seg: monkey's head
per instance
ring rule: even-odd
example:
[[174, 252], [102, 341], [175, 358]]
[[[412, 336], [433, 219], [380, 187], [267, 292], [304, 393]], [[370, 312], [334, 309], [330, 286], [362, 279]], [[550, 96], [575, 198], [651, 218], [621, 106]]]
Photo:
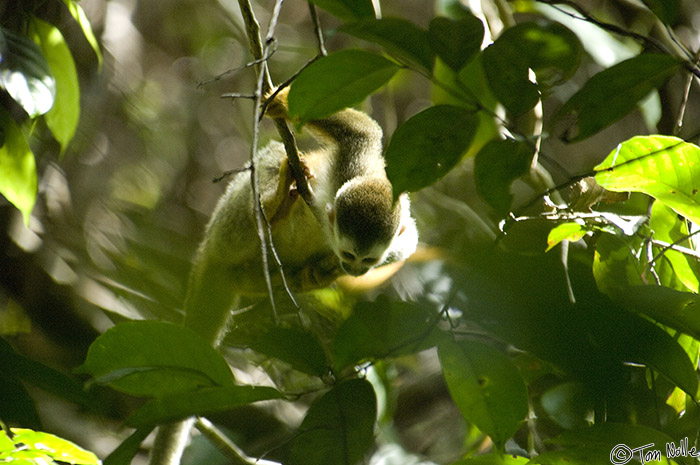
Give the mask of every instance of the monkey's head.
[[359, 177], [348, 181], [338, 190], [333, 207], [329, 213], [334, 235], [333, 248], [340, 261], [342, 269], [347, 273], [354, 276], [362, 275], [385, 260], [390, 246], [396, 237], [401, 234], [402, 199], [396, 202], [393, 201], [391, 185], [386, 178]]

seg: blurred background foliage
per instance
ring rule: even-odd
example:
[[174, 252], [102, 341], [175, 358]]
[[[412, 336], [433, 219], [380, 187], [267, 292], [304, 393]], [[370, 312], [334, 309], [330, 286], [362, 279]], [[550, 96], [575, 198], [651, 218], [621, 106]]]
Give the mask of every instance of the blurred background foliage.
[[[226, 92], [250, 93], [254, 86], [250, 57], [237, 3], [232, 0], [204, 1], [197, 0], [81, 0], [103, 51], [102, 65], [86, 40], [67, 34], [80, 82], [81, 118], [74, 139], [64, 152], [40, 121], [29, 142], [36, 157], [39, 195], [27, 228], [20, 213], [3, 199], [0, 203], [0, 333], [19, 352], [65, 374], [84, 361], [89, 343], [116, 322], [142, 318], [178, 321], [190, 261], [209, 215], [227, 183], [211, 181], [225, 171], [241, 167], [250, 155], [252, 102], [245, 99], [221, 98]], [[472, 179], [472, 162], [468, 158], [437, 184], [411, 196], [424, 247], [416, 259], [422, 266], [403, 270], [391, 286], [402, 296], [444, 299], [448, 263], [440, 257], [464, 257], [495, 237], [500, 216], [477, 196]], [[391, 405], [394, 423], [406, 449], [442, 463], [459, 457], [467, 443], [478, 449], [478, 432], [468, 429], [449, 396], [434, 353], [422, 353], [391, 366], [378, 363], [377, 373], [395, 381], [401, 401]], [[544, 139], [542, 162], [559, 183], [588, 170], [626, 138], [651, 132], [672, 133], [686, 80], [679, 73], [640, 107], [615, 125], [579, 143], [565, 144], [554, 136]], [[0, 402], [30, 398], [40, 416], [25, 415], [25, 426], [45, 428], [106, 456], [126, 437], [121, 424], [135, 400], [96, 388], [103, 415], [99, 417], [42, 390], [8, 383], [0, 392]], [[563, 103], [591, 76], [602, 69], [640, 52], [640, 45], [629, 37], [612, 35], [549, 9], [548, 13], [578, 34], [587, 53], [572, 80], [547, 97]], [[279, 45], [269, 66], [274, 82], [283, 82], [316, 54], [316, 41], [305, 1], [286, 2], [276, 34]], [[430, 83], [403, 71], [364, 105], [390, 135], [401, 122], [443, 96]], [[588, 0], [576, 2], [605, 21], [645, 35], [662, 35], [652, 18], [632, 0]], [[218, 422], [236, 429], [243, 442], [255, 440], [252, 450], [264, 451], [286, 434], [286, 425], [265, 412], [257, 412], [248, 423], [229, 425], [226, 417]], [[500, 9], [514, 9], [517, 20], [540, 17], [546, 6], [524, 0], [468, 1], [464, 4], [487, 19], [494, 35], [504, 26]], [[449, 1], [400, 0], [382, 2], [382, 15], [406, 18], [425, 28], [433, 17], [453, 7]], [[521, 253], [542, 253], [551, 224], [535, 221], [514, 227], [504, 242]], [[672, 28], [693, 51], [699, 47], [700, 10], [693, 0], [684, 0]], [[329, 51], [365, 43], [337, 30], [338, 20], [320, 11]], [[680, 137], [696, 137], [700, 128], [698, 86], [693, 86]], [[343, 300], [364, 287], [354, 284], [340, 292], [315, 296], [342, 314], [350, 308]], [[523, 203], [539, 192], [520, 180], [514, 184], [515, 204]], [[267, 24], [273, 1], [255, 2], [261, 24]], [[0, 18], [5, 18], [25, 0], [0, 1]], [[553, 276], [530, 276], [561, 288], [561, 274], [552, 270]], [[508, 272], [509, 264], [495, 263], [488, 281]], [[400, 457], [396, 463], [413, 463], [390, 443], [385, 454]], [[270, 123], [263, 124], [262, 143], [277, 136]], [[493, 126], [480, 136], [485, 143], [496, 131]], [[295, 422], [299, 415], [290, 408], [283, 416]], [[534, 363], [523, 354], [521, 362], [526, 368]], [[579, 389], [574, 383], [561, 389]], [[207, 454], [204, 447], [192, 453]], [[556, 257], [542, 259], [556, 264]]]

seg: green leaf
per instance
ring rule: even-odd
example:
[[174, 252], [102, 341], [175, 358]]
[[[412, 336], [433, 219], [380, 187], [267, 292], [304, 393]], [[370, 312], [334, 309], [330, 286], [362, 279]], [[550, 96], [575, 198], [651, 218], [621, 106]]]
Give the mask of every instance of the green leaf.
[[94, 454], [79, 447], [71, 442], [53, 435], [28, 429], [16, 428], [12, 428], [11, 431], [14, 435], [12, 440], [17, 444], [21, 443], [29, 449], [39, 451], [55, 460], [76, 465], [99, 465], [100, 461]]
[[529, 458], [521, 457], [510, 455], [505, 455], [498, 453], [490, 453], [472, 458], [464, 459], [453, 463], [450, 465], [523, 465], [529, 463]]
[[[608, 234], [602, 234], [597, 238], [592, 269], [597, 287], [604, 294], [614, 297], [621, 287], [643, 285], [642, 274], [645, 270], [643, 266], [632, 252], [639, 248], [632, 246], [619, 237]], [[634, 245], [641, 246], [641, 240], [634, 237]]]
[[[697, 294], [700, 284], [697, 274], [697, 264], [696, 260], [681, 252], [668, 248], [655, 247], [655, 255], [664, 252], [654, 263], [654, 268], [658, 275], [662, 284], [682, 291], [687, 289]], [[680, 219], [674, 211], [661, 202], [653, 202], [649, 225], [653, 233], [653, 239], [693, 249], [688, 238], [689, 233], [687, 221]]]
[[344, 25], [339, 29], [354, 36], [380, 45], [391, 55], [402, 61], [417, 64], [429, 72], [433, 69], [435, 54], [431, 48], [428, 39], [428, 33], [410, 21], [398, 18], [388, 18], [376, 19], [371, 18]]
[[8, 424], [16, 424], [36, 428], [41, 427], [41, 420], [38, 413], [33, 399], [21, 381], [13, 377], [12, 374], [3, 373], [4, 369], [0, 368], [0, 383], [2, 383], [2, 395], [4, 399], [12, 399], [12, 402], [0, 402], [0, 420]]
[[670, 25], [674, 23], [680, 11], [681, 6], [680, 4], [680, 0], [642, 0], [653, 13], [666, 24]]
[[619, 145], [602, 163], [595, 167], [595, 179], [603, 188], [618, 192], [628, 191], [645, 193], [655, 198], [695, 223], [700, 225], [700, 147], [671, 136], [637, 136]]
[[[582, 56], [582, 47], [576, 35], [561, 24], [550, 22], [525, 22], [509, 28], [491, 45], [483, 52], [484, 68], [489, 84], [498, 100], [514, 115], [520, 115], [534, 107], [540, 97], [540, 92], [568, 80], [578, 67]], [[537, 78], [537, 84], [530, 82], [528, 74], [529, 69], [533, 70]]]
[[146, 397], [162, 397], [169, 394], [194, 390], [201, 387], [233, 387], [233, 377], [226, 361], [217, 351], [191, 330], [169, 323], [153, 321], [134, 321], [120, 324], [110, 329], [95, 340], [89, 349], [86, 362], [77, 370], [82, 373], [90, 373], [99, 384], [107, 384], [116, 389], [131, 395]]
[[36, 200], [37, 188], [37, 176], [34, 156], [21, 130], [4, 110], [0, 107], [0, 129], [2, 133], [2, 140], [3, 144], [0, 148], [0, 193], [22, 213], [26, 224], [28, 224], [31, 213]]
[[623, 362], [641, 363], [650, 367], [663, 375], [675, 385], [691, 396], [696, 396], [698, 387], [698, 379], [693, 365], [684, 349], [666, 332], [647, 320], [640, 318], [626, 318], [624, 334], [617, 335], [616, 344]]
[[95, 408], [94, 399], [83, 390], [81, 385], [71, 378], [53, 369], [19, 354], [4, 340], [0, 338], [0, 374], [16, 379], [20, 379], [25, 382], [62, 397], [70, 401], [89, 408]]
[[309, 409], [300, 427], [300, 431], [293, 441], [290, 455], [285, 465], [353, 465], [361, 460], [374, 441], [374, 426], [376, 415], [376, 398], [371, 384], [363, 379], [352, 379], [336, 386], [313, 403]]
[[97, 57], [99, 66], [101, 68], [103, 60], [102, 53], [89, 21], [84, 11], [76, 1], [72, 0], [64, 0], [64, 2], [67, 6], [71, 14], [80, 27], [86, 39], [93, 49]]
[[573, 242], [580, 240], [588, 232], [581, 224], [574, 222], [567, 222], [558, 225], [549, 232], [547, 239], [548, 248], [545, 250], [548, 251], [564, 240], [567, 240]]
[[[671, 437], [657, 430], [646, 426], [608, 422], [594, 425], [589, 428], [579, 429], [567, 432], [551, 440], [551, 442], [564, 448], [561, 458], [569, 457], [576, 460], [570, 461], [552, 461], [558, 454], [543, 454], [531, 463], [554, 464], [571, 464], [606, 463], [599, 460], [603, 455], [609, 465], [613, 456], [617, 460], [612, 463], [628, 463], [632, 457], [626, 448], [634, 449], [652, 444], [645, 452], [655, 449], [662, 451], [662, 457], [666, 452], [666, 445], [674, 441]], [[581, 456], [585, 457], [587, 451], [592, 461], [581, 460]], [[669, 463], [662, 459], [661, 463]], [[621, 448], [619, 444], [626, 446]]]
[[510, 192], [510, 186], [514, 180], [528, 173], [534, 154], [534, 148], [525, 142], [509, 139], [499, 140], [490, 141], [476, 155], [474, 163], [474, 174], [477, 191], [501, 216], [505, 217], [510, 210], [513, 197]]
[[468, 14], [458, 20], [442, 17], [437, 17], [432, 20], [429, 26], [428, 37], [430, 45], [435, 53], [451, 68], [456, 72], [460, 71], [463, 67], [477, 55], [480, 50], [484, 35], [483, 23], [473, 15]]
[[226, 411], [252, 403], [264, 400], [277, 399], [283, 398], [282, 394], [274, 388], [249, 386], [230, 386], [226, 387], [204, 388], [195, 391], [174, 393], [150, 401], [134, 412], [127, 420], [127, 425], [139, 427], [170, 422], [196, 415], [206, 415]]
[[662, 286], [650, 286], [631, 286], [618, 289], [614, 298], [625, 308], [632, 312], [645, 315], [660, 323], [689, 335], [700, 340], [700, 298], [696, 293], [682, 292]]
[[446, 340], [439, 346], [438, 351], [443, 372], [450, 394], [465, 419], [490, 436], [498, 448], [502, 449], [506, 441], [516, 432], [527, 415], [528, 409], [527, 391], [524, 382], [512, 361], [505, 354], [490, 346], [479, 342], [467, 340], [456, 342]]
[[346, 21], [350, 21], [365, 18], [375, 18], [375, 13], [372, 0], [311, 0], [311, 2], [332, 14]]
[[110, 454], [103, 462], [103, 465], [130, 465], [134, 457], [141, 449], [141, 444], [151, 432], [155, 428], [149, 427], [141, 428], [136, 430], [114, 450]]
[[0, 76], [0, 88], [4, 89], [16, 103], [20, 105], [31, 118], [44, 114], [52, 107], [56, 93], [56, 84], [48, 65], [38, 46], [28, 38], [17, 35], [5, 29], [0, 28]]
[[328, 373], [329, 367], [323, 349], [317, 339], [311, 333], [298, 329], [273, 326], [268, 331], [251, 341], [250, 347], [257, 352], [274, 357], [289, 364], [293, 368], [307, 374], [321, 377]]
[[14, 450], [14, 442], [9, 438], [4, 430], [0, 430], [0, 457], [5, 453], [9, 452]]
[[416, 191], [433, 183], [445, 175], [459, 162], [469, 146], [478, 127], [478, 117], [469, 111], [459, 107], [447, 105], [437, 105], [429, 108], [415, 115], [405, 122], [394, 132], [385, 154], [388, 176], [393, 185], [395, 198], [405, 191]]
[[376, 302], [360, 302], [354, 308], [352, 314], [339, 328], [333, 343], [334, 365], [337, 371], [365, 360], [373, 360], [399, 356], [425, 349], [431, 342], [429, 337], [435, 327], [434, 315], [419, 306], [406, 302], [392, 302], [387, 299], [383, 299]]
[[377, 54], [361, 50], [348, 49], [340, 51], [318, 59], [302, 71], [292, 84], [288, 97], [290, 118], [301, 123], [325, 117], [362, 101], [371, 93], [386, 83], [399, 69], [395, 63]]
[[661, 85], [678, 70], [680, 63], [678, 59], [672, 56], [657, 54], [642, 54], [613, 66], [595, 75], [559, 109], [554, 118], [559, 121], [563, 133], [562, 138], [568, 142], [580, 141], [596, 133], [617, 121], [635, 109], [640, 101], [652, 91]]
[[35, 18], [32, 24], [42, 51], [47, 60], [50, 69], [56, 83], [56, 97], [52, 107], [45, 116], [47, 125], [56, 139], [60, 144], [63, 153], [74, 135], [77, 127], [80, 113], [80, 93], [76, 68], [72, 55], [60, 31], [54, 25]]
[[587, 426], [588, 423], [586, 417], [593, 411], [594, 403], [589, 394], [582, 383], [574, 382], [568, 382], [554, 386], [543, 393], [540, 398], [540, 402], [544, 410], [552, 420], [565, 429], [572, 429]]

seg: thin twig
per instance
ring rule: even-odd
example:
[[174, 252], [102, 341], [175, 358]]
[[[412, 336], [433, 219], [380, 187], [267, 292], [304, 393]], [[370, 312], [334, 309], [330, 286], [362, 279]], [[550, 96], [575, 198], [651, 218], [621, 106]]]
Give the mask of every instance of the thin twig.
[[251, 169], [251, 168], [250, 164], [246, 166], [238, 169], [228, 170], [223, 173], [219, 176], [215, 177], [212, 181], [213, 183], [217, 183], [232, 175], [241, 173], [247, 171]]
[[204, 418], [198, 418], [194, 426], [205, 436], [229, 459], [231, 464], [236, 465], [280, 465], [279, 463], [267, 460], [251, 458], [212, 423], [208, 420]]
[[298, 310], [302, 310], [288, 284], [284, 270], [284, 266], [278, 254], [273, 242], [272, 229], [271, 225], [267, 216], [263, 210], [261, 210], [265, 224], [272, 255], [279, 270], [283, 288], [294, 306]]
[[246, 63], [245, 65], [230, 69], [227, 70], [217, 75], [210, 79], [201, 82], [197, 85], [197, 89], [201, 89], [201, 88], [218, 81], [229, 75], [254, 66], [258, 65], [267, 60], [276, 52], [276, 49], [272, 49], [265, 57]]
[[327, 51], [325, 47], [325, 43], [322, 30], [316, 8], [314, 4], [309, 0], [308, 3], [310, 14], [314, 27], [314, 31], [317, 41], [320, 56], [327, 56]]
[[[542, 3], [549, 5], [564, 14], [572, 18], [588, 22], [597, 26], [602, 29], [615, 34], [631, 38], [635, 40], [645, 47], [666, 55], [675, 56], [664, 44], [654, 38], [642, 35], [625, 29], [619, 26], [596, 19], [582, 7], [574, 2], [569, 0], [536, 0]], [[694, 64], [684, 59], [683, 64], [686, 70], [700, 78], [700, 69]], [[557, 5], [565, 5], [575, 10], [580, 16], [575, 15]]]
[[[269, 296], [274, 315], [277, 321], [277, 315], [268, 263], [267, 251], [269, 246], [282, 278], [283, 286], [295, 307], [299, 308], [298, 304], [287, 283], [282, 264], [272, 242], [272, 235], [271, 226], [261, 207], [257, 191], [257, 179], [252, 175], [251, 180], [254, 185], [253, 198], [257, 199], [255, 208], [256, 222], [261, 243], [261, 249], [265, 278]], [[313, 195], [301, 162], [296, 140], [284, 118], [275, 118], [273, 120], [284, 145], [289, 164], [290, 172], [296, 183], [296, 189], [305, 201], [310, 205], [313, 201]], [[277, 0], [270, 19], [264, 49], [261, 42], [259, 25], [252, 10], [249, 0], [238, 0], [246, 24], [246, 28], [251, 44], [251, 51], [256, 59], [266, 55], [266, 51], [268, 47], [276, 44], [274, 34], [283, 0]], [[251, 160], [255, 160], [255, 150], [257, 146], [257, 131], [264, 109], [262, 105], [262, 96], [268, 95], [274, 87], [268, 70], [267, 63], [263, 61], [258, 69], [259, 77], [255, 106], [255, 127], [253, 144], [253, 151]], [[267, 230], [267, 238], [263, 232]]]
[[662, 248], [649, 262], [647, 266], [651, 266], [657, 262], [668, 250], [673, 250], [700, 259], [700, 253], [692, 249], [678, 245], [687, 240], [700, 233], [700, 229], [694, 232], [686, 235], [676, 240], [672, 243], [668, 243], [654, 239], [652, 242], [656, 245], [662, 247]]
[[253, 94], [246, 94], [234, 92], [229, 92], [221, 95], [220, 94], [220, 98], [242, 99], [249, 99], [253, 100], [257, 99], [257, 95]]
[[[689, 94], [690, 92], [693, 79], [693, 75], [688, 75], [687, 78], [682, 101], [680, 106], [678, 115], [676, 123], [674, 130], [674, 135], [679, 135], [683, 125], [686, 110], [689, 98]], [[694, 62], [696, 65], [700, 64], [700, 51], [698, 51], [694, 58]]]
[[[252, 190], [253, 206], [256, 229], [261, 246], [260, 248], [262, 267], [269, 298], [275, 320], [277, 322], [277, 312], [271, 278], [268, 263], [268, 244], [259, 190], [259, 180], [255, 164], [259, 134], [259, 122], [261, 111], [261, 104], [262, 96], [272, 88], [272, 83], [267, 66], [267, 62], [262, 60], [255, 67], [257, 74], [257, 80], [254, 109], [254, 119], [250, 158], [251, 162], [250, 184]], [[249, 0], [239, 0], [239, 5], [245, 25], [251, 51], [254, 59], [259, 60], [265, 56], [260, 37], [260, 26], [254, 14]]]

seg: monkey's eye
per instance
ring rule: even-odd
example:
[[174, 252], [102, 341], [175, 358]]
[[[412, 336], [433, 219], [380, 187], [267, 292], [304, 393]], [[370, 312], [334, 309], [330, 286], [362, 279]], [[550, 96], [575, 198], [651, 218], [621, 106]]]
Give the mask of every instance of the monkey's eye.
[[344, 258], [351, 261], [357, 260], [356, 259], [355, 255], [347, 251], [342, 251], [341, 253], [343, 257]]
[[379, 260], [375, 258], [371, 258], [367, 257], [369, 258], [365, 258], [361, 261], [365, 264], [370, 265], [376, 264], [375, 263]]

